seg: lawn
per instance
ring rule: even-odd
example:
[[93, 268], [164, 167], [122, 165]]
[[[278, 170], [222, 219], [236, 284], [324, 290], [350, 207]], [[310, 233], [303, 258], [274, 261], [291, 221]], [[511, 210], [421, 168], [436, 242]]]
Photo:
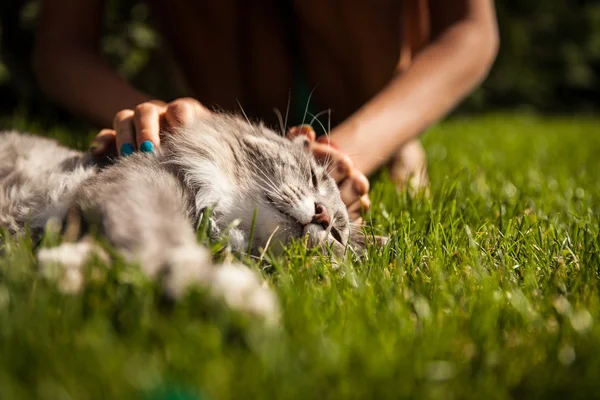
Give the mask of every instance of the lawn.
[[121, 265], [100, 276], [79, 297], [60, 294], [53, 284], [37, 277], [30, 243], [5, 240], [0, 265], [0, 399], [210, 399], [441, 398], [588, 398], [600, 396], [600, 249], [599, 226], [600, 198], [600, 120], [589, 118], [547, 118], [498, 114], [480, 117], [454, 119], [432, 129], [424, 138], [430, 164], [431, 198], [414, 200], [396, 191], [384, 173], [374, 179], [369, 231], [391, 236], [384, 249], [370, 248], [367, 258], [332, 267], [331, 262], [294, 245], [285, 256], [250, 265], [263, 274], [280, 296], [283, 313], [280, 329], [270, 329], [207, 302], [202, 293], [194, 293], [175, 305], [164, 302], [156, 286]]

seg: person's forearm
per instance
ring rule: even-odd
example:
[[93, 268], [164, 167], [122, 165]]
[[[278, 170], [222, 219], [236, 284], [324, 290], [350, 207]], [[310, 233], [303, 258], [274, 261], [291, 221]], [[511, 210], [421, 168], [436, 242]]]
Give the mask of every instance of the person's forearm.
[[416, 137], [458, 104], [487, 74], [495, 58], [498, 42], [494, 34], [489, 32], [484, 32], [468, 20], [457, 24], [445, 32], [418, 55], [409, 70], [393, 79], [385, 89], [332, 132], [331, 139], [343, 151], [350, 156], [357, 168], [367, 175], [373, 172], [385, 163], [403, 143]]
[[43, 91], [52, 99], [72, 112], [85, 118], [101, 127], [112, 127], [112, 121], [116, 113], [120, 110], [133, 107], [152, 98], [134, 88], [130, 85], [108, 66], [101, 56], [86, 50], [72, 51], [68, 48], [53, 49], [52, 54], [48, 54], [41, 50], [36, 51], [34, 58], [34, 70]]

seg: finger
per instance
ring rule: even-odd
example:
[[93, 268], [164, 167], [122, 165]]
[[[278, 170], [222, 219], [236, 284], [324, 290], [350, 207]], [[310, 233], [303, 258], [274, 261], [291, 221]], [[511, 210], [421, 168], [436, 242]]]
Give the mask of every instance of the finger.
[[96, 136], [92, 141], [90, 145], [89, 150], [90, 154], [95, 157], [100, 157], [106, 155], [111, 149], [115, 148], [116, 138], [116, 132], [111, 129], [103, 129]]
[[370, 210], [371, 206], [370, 198], [369, 198], [368, 194], [364, 194], [366, 195], [361, 196], [360, 201], [361, 211], [365, 213], [366, 213]]
[[116, 143], [119, 156], [126, 156], [132, 154], [135, 148], [134, 117], [134, 111], [127, 109], [118, 112], [115, 116], [113, 123], [114, 130], [116, 131]]
[[353, 188], [355, 192], [358, 196], [363, 196], [368, 194], [370, 186], [369, 180], [366, 178], [367, 177], [355, 168], [351, 176], [353, 184]]
[[348, 177], [340, 184], [340, 193], [342, 200], [347, 207], [354, 203], [356, 201], [361, 201], [364, 206], [370, 207], [370, 203], [367, 195], [369, 187], [369, 183], [365, 176], [357, 170], [355, 168]]
[[349, 205], [347, 205], [347, 209], [350, 221], [351, 221], [356, 225], [363, 225], [362, 215], [368, 212], [371, 206], [370, 200], [368, 195], [363, 195], [355, 201]]
[[197, 100], [190, 98], [180, 98], [168, 104], [165, 114], [166, 122], [172, 127], [180, 127], [189, 125], [197, 118], [202, 118], [209, 115], [210, 111], [203, 106]]
[[356, 223], [359, 218], [360, 220], [361, 214], [361, 209], [362, 207], [360, 199], [358, 199], [351, 204], [347, 206], [347, 209], [350, 221], [352, 221]]
[[315, 142], [316, 138], [316, 134], [314, 130], [311, 125], [305, 124], [303, 125], [291, 127], [288, 131], [286, 136], [291, 140], [299, 136], [305, 136], [311, 142]]
[[294, 142], [301, 141], [303, 145], [305, 150], [311, 151], [311, 144], [315, 142], [316, 138], [316, 134], [313, 128], [307, 124], [291, 127], [286, 135], [288, 139]]
[[339, 188], [342, 201], [346, 206], [347, 208], [355, 202], [359, 200], [359, 198], [354, 191], [353, 186], [353, 182], [349, 179], [345, 179], [341, 184]]
[[143, 152], [153, 152], [155, 148], [160, 145], [159, 133], [160, 127], [160, 111], [159, 106], [149, 103], [143, 103], [135, 107], [134, 122], [137, 148]]
[[313, 143], [311, 147], [314, 156], [321, 162], [327, 164], [328, 172], [331, 176], [338, 184], [348, 177], [353, 168], [352, 162], [349, 157], [329, 146], [325, 144]]
[[355, 228], [360, 229], [360, 227], [365, 226], [365, 222], [364, 222], [362, 217], [360, 216], [354, 219], [351, 219], [352, 225], [354, 225]]
[[330, 136], [328, 135], [324, 135], [315, 140], [320, 143], [328, 145], [336, 149], [336, 150], [340, 150], [339, 149], [331, 140]]

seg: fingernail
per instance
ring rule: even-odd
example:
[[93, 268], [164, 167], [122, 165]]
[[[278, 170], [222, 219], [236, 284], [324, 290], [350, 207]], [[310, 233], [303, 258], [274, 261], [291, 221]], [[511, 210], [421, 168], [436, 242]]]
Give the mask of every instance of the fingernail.
[[355, 192], [361, 196], [367, 194], [368, 190], [367, 186], [364, 181], [363, 181], [359, 179], [355, 179], [353, 183], [353, 188]]
[[147, 140], [147, 141], [142, 142], [141, 146], [140, 144], [140, 151], [146, 153], [153, 153], [154, 151], [154, 144], [150, 141]]
[[298, 129], [299, 130], [301, 134], [307, 135], [309, 132], [313, 130], [312, 126], [308, 124], [304, 124], [299, 126]]
[[338, 163], [336, 168], [338, 173], [344, 176], [348, 175], [349, 171], [349, 170], [345, 164], [340, 162], [341, 163]]
[[129, 143], [125, 143], [121, 146], [120, 151], [121, 155], [124, 157], [131, 155], [134, 151], [134, 150], [133, 146]]

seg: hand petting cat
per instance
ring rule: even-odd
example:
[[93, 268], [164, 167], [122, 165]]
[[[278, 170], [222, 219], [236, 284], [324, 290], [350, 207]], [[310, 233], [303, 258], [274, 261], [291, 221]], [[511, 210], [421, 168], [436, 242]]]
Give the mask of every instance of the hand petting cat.
[[[144, 152], [153, 152], [156, 147], [160, 146], [159, 131], [169, 132], [163, 128], [184, 126], [199, 118], [209, 116], [211, 112], [195, 99], [191, 98], [181, 98], [168, 103], [156, 100], [151, 101], [140, 104], [133, 109], [125, 109], [118, 112], [115, 116], [113, 122], [113, 129], [103, 129], [92, 142], [90, 149], [90, 153], [95, 156], [105, 155], [116, 148], [119, 156], [127, 156], [137, 150]], [[307, 125], [292, 127], [288, 132], [287, 136], [291, 139], [303, 134], [307, 139], [307, 148], [311, 150], [317, 159], [330, 163], [329, 170], [331, 175], [339, 186], [342, 199], [348, 210], [350, 220], [359, 222], [362, 211], [368, 211], [370, 204], [368, 195], [369, 187], [369, 182], [365, 175], [354, 166], [350, 158], [339, 150], [325, 137], [317, 139], [314, 130]]]
[[197, 118], [209, 115], [210, 111], [200, 104], [197, 100], [190, 98], [181, 98], [168, 103], [157, 100], [150, 101], [139, 104], [133, 109], [124, 109], [116, 113], [113, 122], [113, 129], [103, 129], [92, 142], [90, 148], [91, 154], [95, 156], [105, 155], [116, 147], [119, 156], [127, 156], [137, 150], [144, 152], [151, 152], [160, 145], [159, 131], [167, 127], [185, 126]]
[[328, 136], [323, 136], [316, 140], [316, 133], [310, 125], [301, 125], [303, 126], [293, 127], [287, 133], [288, 138], [292, 139], [303, 134], [307, 138], [310, 150], [312, 151], [316, 159], [322, 162], [330, 164], [329, 171], [331, 175], [338, 185], [342, 199], [348, 210], [350, 220], [360, 223], [361, 211], [368, 211], [370, 207], [370, 202], [368, 194], [369, 188], [369, 180], [359, 169], [355, 167], [349, 156], [340, 151], [330, 140]]

